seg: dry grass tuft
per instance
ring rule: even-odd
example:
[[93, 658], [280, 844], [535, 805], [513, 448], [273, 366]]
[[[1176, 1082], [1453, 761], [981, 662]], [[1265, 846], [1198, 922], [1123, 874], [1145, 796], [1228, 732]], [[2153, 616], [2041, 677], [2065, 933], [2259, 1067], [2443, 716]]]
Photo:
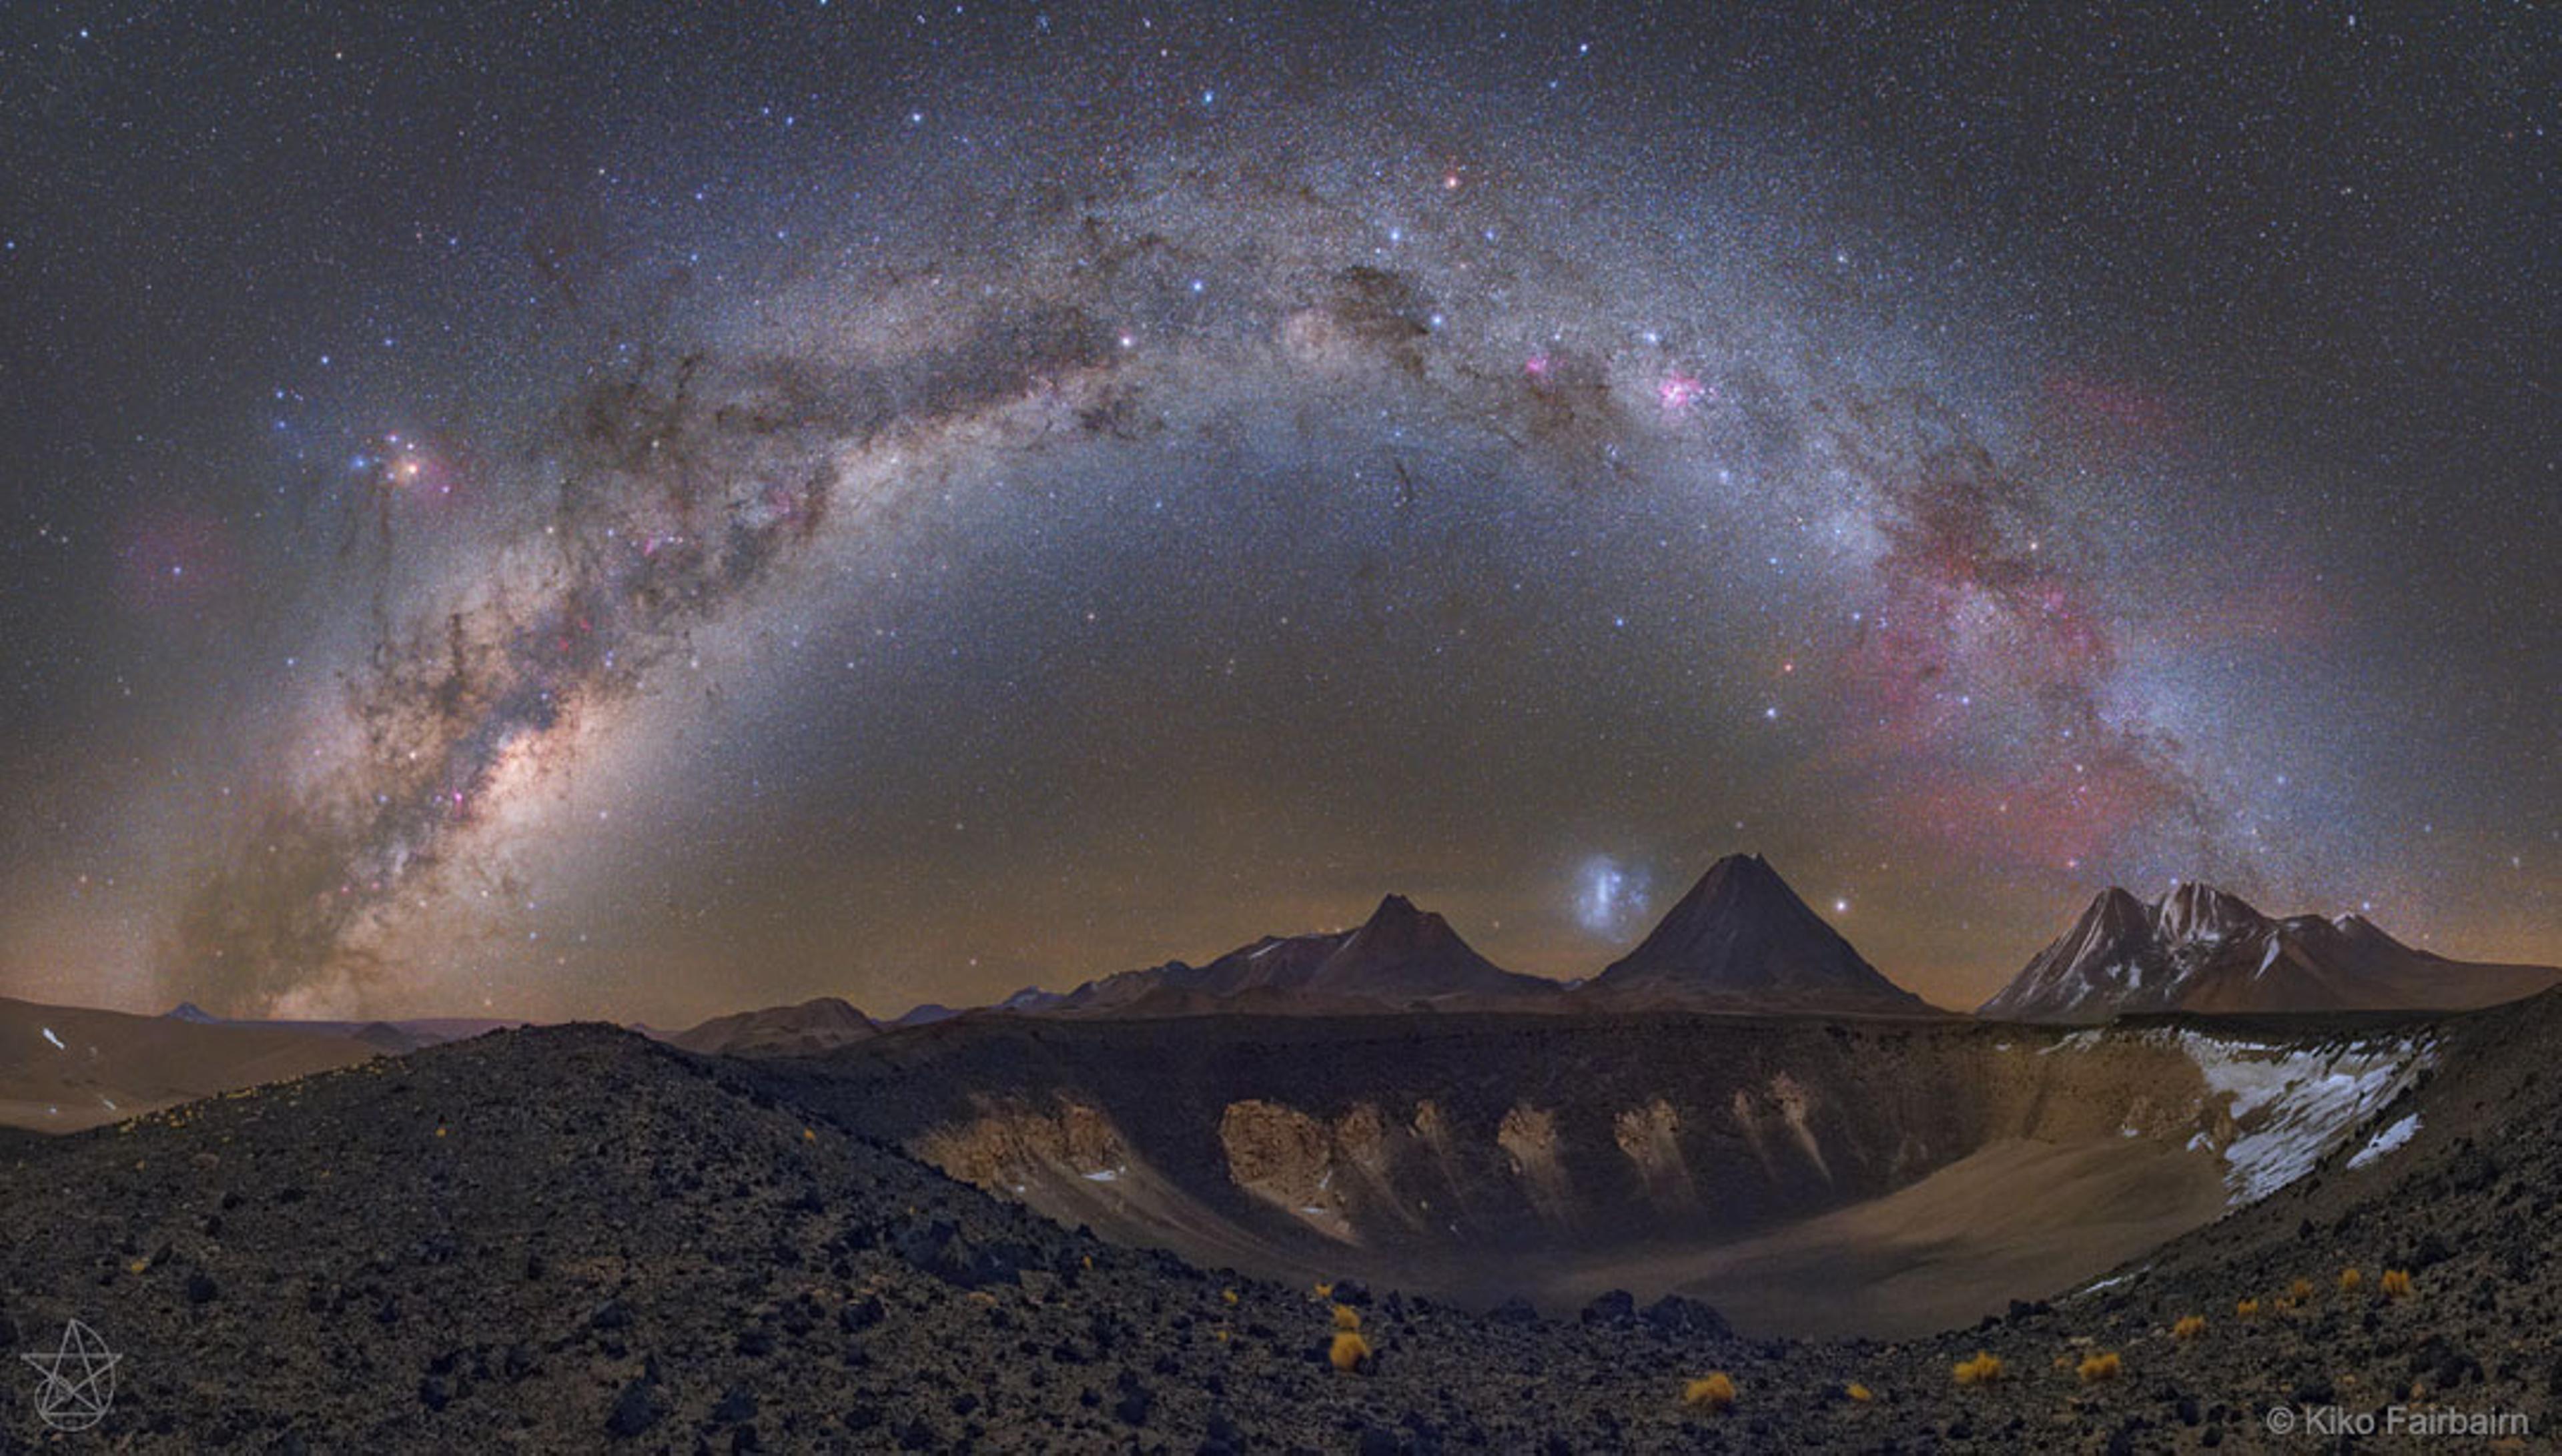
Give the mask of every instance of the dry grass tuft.
[[1961, 1386], [1983, 1385], [1995, 1382], [2003, 1377], [2005, 1367], [2000, 1358], [1979, 1350], [1976, 1356], [1953, 1366], [1953, 1373], [1956, 1383]]
[[2183, 1343], [2190, 1343], [2200, 1339], [2207, 1333], [2208, 1323], [2204, 1316], [2188, 1315], [2176, 1321], [2171, 1332], [2174, 1340]]
[[1356, 1331], [1342, 1331], [1334, 1335], [1329, 1351], [1329, 1362], [1338, 1371], [1357, 1372], [1365, 1370], [1371, 1364], [1373, 1353], [1367, 1339]]
[[1737, 1398], [1737, 1387], [1731, 1376], [1723, 1371], [1716, 1371], [1687, 1383], [1682, 1396], [1684, 1405], [1691, 1408], [1722, 1412], [1733, 1408]]
[[2081, 1361], [2077, 1366], [2077, 1374], [2085, 1385], [2116, 1380], [2123, 1370], [2120, 1357], [2116, 1352], [2093, 1353]]

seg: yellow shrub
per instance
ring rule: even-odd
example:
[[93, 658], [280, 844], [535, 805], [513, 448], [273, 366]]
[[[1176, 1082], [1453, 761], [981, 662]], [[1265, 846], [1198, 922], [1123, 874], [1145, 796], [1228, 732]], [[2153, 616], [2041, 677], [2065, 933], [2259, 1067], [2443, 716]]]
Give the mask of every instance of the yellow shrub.
[[1956, 1383], [1962, 1386], [1988, 1384], [2000, 1379], [2004, 1372], [2003, 1361], [1987, 1352], [1979, 1351], [1975, 1357], [1954, 1365], [1953, 1370]]
[[2338, 1280], [2338, 1287], [2341, 1293], [2352, 1293], [2361, 1287], [2363, 1280], [2361, 1273], [2356, 1267], [2351, 1266], [2343, 1269]]
[[1231, 1288], [1222, 1290], [1221, 1297], [1223, 1303], [1229, 1306], [1235, 1306], [1239, 1303], [1240, 1297], [1236, 1289]]
[[2381, 1279], [2381, 1292], [2389, 1298], [2401, 1298], [2409, 1296], [2413, 1291], [2412, 1278], [2408, 1271], [2387, 1269]]
[[2192, 1315], [2179, 1318], [2172, 1328], [2172, 1338], [2183, 1343], [2195, 1341], [2203, 1337], [2208, 1328], [2208, 1322], [2203, 1316]]
[[1332, 1321], [1335, 1329], [1348, 1332], [1359, 1331], [1362, 1323], [1360, 1313], [1349, 1305], [1336, 1304], [1332, 1311]]
[[2243, 1320], [2257, 1319], [2261, 1312], [2261, 1302], [2255, 1298], [2239, 1300], [2236, 1305], [2236, 1318]]
[[1873, 1393], [1864, 1383], [1852, 1382], [1845, 1385], [1845, 1393], [1850, 1400], [1860, 1403], [1867, 1403], [1873, 1400]]
[[2299, 1277], [2291, 1283], [2288, 1293], [2292, 1302], [2299, 1305], [2312, 1297], [2314, 1291], [2310, 1281]]
[[1364, 1336], [1354, 1331], [1342, 1331], [1334, 1336], [1329, 1352], [1329, 1362], [1336, 1369], [1344, 1371], [1358, 1371], [1372, 1359], [1372, 1348]]
[[1313, 1293], [1315, 1298], [1322, 1300], [1330, 1298], [1332, 1294], [1334, 1286], [1332, 1282], [1319, 1282], [1313, 1285]]
[[2121, 1358], [2116, 1352], [2094, 1354], [2083, 1359], [2077, 1366], [2077, 1372], [2082, 1382], [2087, 1384], [2115, 1380], [2121, 1372]]
[[1732, 1377], [1723, 1371], [1717, 1371], [1687, 1383], [1683, 1395], [1683, 1403], [1690, 1408], [1720, 1411], [1730, 1409], [1736, 1401], [1737, 1389]]

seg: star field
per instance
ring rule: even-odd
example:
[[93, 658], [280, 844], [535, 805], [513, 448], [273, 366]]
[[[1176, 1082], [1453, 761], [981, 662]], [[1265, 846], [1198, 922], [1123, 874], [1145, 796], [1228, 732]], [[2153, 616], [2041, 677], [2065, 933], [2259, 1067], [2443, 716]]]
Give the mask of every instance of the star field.
[[978, 1001], [1358, 918], [1385, 890], [1411, 893], [1512, 969], [1578, 977], [1619, 953], [1718, 854], [1761, 849], [1888, 974], [1944, 1004], [1973, 1004], [2104, 885], [2210, 879], [2282, 911], [2362, 909], [2419, 946], [2477, 958], [2558, 961], [2557, 558], [2550, 16], [1866, 11], [1171, 10], [830, 5], [659, 22], [563, 10], [16, 8], [0, 28], [0, 455], [10, 469], [0, 533], [0, 992], [155, 1009], [182, 997], [238, 1012], [600, 1014], [656, 1021], [832, 992], [875, 1011]]

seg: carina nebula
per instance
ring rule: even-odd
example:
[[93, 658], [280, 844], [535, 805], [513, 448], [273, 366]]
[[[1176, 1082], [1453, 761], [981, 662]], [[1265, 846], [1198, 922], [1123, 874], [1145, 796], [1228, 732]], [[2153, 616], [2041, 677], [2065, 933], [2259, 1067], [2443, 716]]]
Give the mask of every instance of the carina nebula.
[[[687, 1015], [828, 992], [875, 1009], [976, 1001], [1355, 919], [1385, 890], [1415, 894], [1515, 970], [1583, 977], [1619, 955], [1709, 859], [1761, 848], [1896, 979], [1951, 1005], [1977, 1001], [2100, 886], [2206, 877], [2286, 906], [2368, 911], [2449, 954], [2554, 960], [2555, 636], [2551, 263], [2531, 213], [2552, 165], [2523, 38], [2497, 18], [2192, 17], [2096, 46], [2055, 26], [1849, 12], [1581, 16], [1468, 8], [1352, 23], [1291, 8], [1230, 14], [819, 7], [670, 31], [445, 12], [200, 32], [186, 16], [12, 15], [0, 351], [10, 479], [0, 991], [156, 1007], [183, 997], [236, 1012]], [[2422, 74], [2392, 24], [2460, 33], [2468, 81]]]

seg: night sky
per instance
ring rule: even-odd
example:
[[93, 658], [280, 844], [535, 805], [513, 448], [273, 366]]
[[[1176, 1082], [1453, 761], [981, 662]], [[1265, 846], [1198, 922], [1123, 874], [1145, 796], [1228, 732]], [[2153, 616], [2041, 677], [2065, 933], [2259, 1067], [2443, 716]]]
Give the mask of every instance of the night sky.
[[1943, 1004], [1975, 1003], [2104, 887], [2208, 878], [2279, 912], [2360, 910], [2419, 946], [2473, 957], [2562, 962], [2562, 443], [2557, 13], [2520, 6], [1870, 9], [1272, 8], [872, 7], [838, 0], [642, 24], [621, 7], [9, 6], [0, 38], [0, 994], [159, 1010], [182, 997], [237, 1013], [600, 1015], [662, 1022], [826, 993], [876, 1011], [989, 998], [1359, 919], [1389, 889], [1414, 896], [1511, 969], [1585, 976], [1619, 953], [1720, 853], [1759, 849], [1887, 974]]

